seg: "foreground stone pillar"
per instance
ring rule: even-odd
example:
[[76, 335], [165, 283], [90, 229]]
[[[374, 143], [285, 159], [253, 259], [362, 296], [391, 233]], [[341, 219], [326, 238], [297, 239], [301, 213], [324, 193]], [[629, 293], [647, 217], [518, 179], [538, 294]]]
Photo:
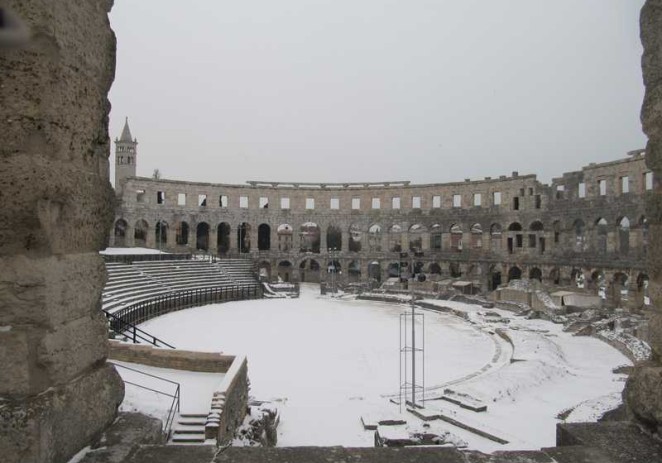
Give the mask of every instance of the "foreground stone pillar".
[[113, 1], [80, 2], [76, 0], [9, 0], [6, 4], [32, 29], [33, 37], [24, 48], [0, 49], [0, 157], [4, 165], [0, 171], [0, 410], [0, 459], [4, 462], [65, 462], [115, 419], [117, 407], [123, 398], [123, 383], [111, 365], [107, 364], [107, 327], [100, 309], [100, 297], [106, 274], [98, 250], [106, 246], [113, 219], [113, 193], [109, 183], [108, 92], [114, 76], [115, 40], [107, 17]]
[[630, 414], [638, 421], [657, 433], [662, 435], [662, 251], [662, 167], [662, 0], [647, 0], [642, 10], [640, 19], [642, 44], [644, 48], [642, 63], [644, 83], [646, 88], [641, 117], [643, 129], [649, 140], [646, 149], [646, 164], [654, 172], [655, 184], [654, 192], [646, 200], [646, 215], [650, 221], [650, 230], [648, 252], [649, 278], [649, 292], [654, 308], [654, 314], [649, 325], [649, 342], [653, 352], [651, 361], [637, 367], [629, 378], [624, 393], [624, 399]]

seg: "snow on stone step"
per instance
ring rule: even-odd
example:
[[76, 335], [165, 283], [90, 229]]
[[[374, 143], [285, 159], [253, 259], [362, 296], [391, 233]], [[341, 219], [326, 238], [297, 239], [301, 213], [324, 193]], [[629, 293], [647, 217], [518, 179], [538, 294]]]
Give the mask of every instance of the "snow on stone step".
[[415, 416], [424, 421], [436, 420], [441, 418], [441, 412], [437, 411], [426, 408], [415, 408], [407, 407], [407, 411], [411, 413]]
[[173, 431], [174, 435], [185, 434], [205, 434], [205, 425], [199, 425], [197, 424], [193, 425], [187, 424], [183, 424], [179, 423], [177, 427]]
[[184, 418], [180, 417], [177, 421], [178, 424], [185, 425], [203, 425], [203, 427], [206, 422], [207, 418], [206, 414], [204, 417], [186, 418]]
[[403, 425], [407, 423], [405, 419], [395, 414], [391, 414], [385, 411], [384, 413], [380, 414], [366, 414], [361, 416], [361, 421], [363, 426], [365, 430], [376, 430], [378, 426], [392, 426]]
[[179, 444], [180, 443], [205, 443], [205, 438], [204, 433], [200, 435], [175, 435], [171, 438], [171, 442]]

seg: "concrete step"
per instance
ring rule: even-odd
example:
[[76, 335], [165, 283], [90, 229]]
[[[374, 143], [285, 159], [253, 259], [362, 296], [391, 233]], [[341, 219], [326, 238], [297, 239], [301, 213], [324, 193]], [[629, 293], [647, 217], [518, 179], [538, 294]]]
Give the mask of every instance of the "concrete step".
[[179, 435], [173, 434], [173, 435], [170, 441], [173, 443], [205, 443], [205, 434], [188, 435], [190, 434], [183, 435]]
[[206, 423], [207, 418], [206, 416], [203, 418], [183, 418], [181, 417], [176, 420], [176, 423], [179, 424], [187, 426], [204, 426]]
[[173, 435], [185, 435], [200, 434], [204, 435], [205, 431], [205, 426], [186, 426], [178, 425], [173, 431]]

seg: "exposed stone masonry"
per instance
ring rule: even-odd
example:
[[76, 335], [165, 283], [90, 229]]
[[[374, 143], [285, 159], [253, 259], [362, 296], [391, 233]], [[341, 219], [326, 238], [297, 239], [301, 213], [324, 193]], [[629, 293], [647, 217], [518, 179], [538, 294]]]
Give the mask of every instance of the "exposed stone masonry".
[[213, 184], [130, 177], [121, 180], [120, 202], [110, 241], [117, 246], [143, 245], [179, 252], [206, 251], [223, 256], [241, 254], [252, 257], [266, 274], [290, 281], [324, 281], [328, 264], [335, 261], [342, 282], [374, 279], [382, 281], [409, 269], [401, 270], [413, 260], [416, 273], [480, 281], [485, 291], [514, 277], [532, 277], [551, 284], [569, 284], [580, 274], [597, 292], [597, 280], [605, 281], [618, 304], [619, 288], [627, 284], [634, 296], [629, 303], [640, 307], [643, 303], [643, 289], [646, 278], [644, 259], [648, 237], [648, 222], [642, 202], [653, 186], [652, 172], [646, 167], [642, 149], [621, 160], [587, 166], [580, 171], [570, 172], [544, 186], [534, 175], [504, 177], [447, 184], [412, 185], [408, 182], [333, 184], [250, 182], [246, 185]]
[[[9, 0], [3, 3], [14, 9], [35, 34], [26, 49], [0, 50], [0, 130], [2, 134], [0, 182], [0, 333], [0, 453], [4, 462], [66, 461], [114, 418], [123, 391], [118, 375], [105, 362], [105, 334], [97, 308], [105, 274], [96, 251], [106, 244], [107, 230], [112, 230], [112, 195], [108, 182], [107, 93], [114, 74], [114, 40], [107, 15], [113, 1], [80, 2], [72, 0]], [[595, 222], [587, 212], [604, 204], [599, 213], [626, 213], [631, 220], [645, 214], [651, 231], [647, 249], [653, 302], [659, 307], [662, 302], [662, 193], [659, 183], [646, 199], [646, 213], [636, 204], [642, 197], [620, 195], [612, 202], [591, 195], [596, 183], [587, 181], [589, 201], [556, 198], [555, 182], [549, 192], [532, 177], [511, 177], [512, 189], [502, 195], [502, 204], [514, 205], [513, 191], [524, 189], [520, 212], [490, 210], [489, 190], [481, 200], [482, 243], [486, 244], [486, 225], [496, 217], [503, 226], [517, 217], [523, 229], [545, 213], [563, 216], [560, 239], [570, 230], [571, 214], [581, 214], [589, 231]], [[647, 0], [642, 12], [643, 71], [646, 92], [641, 121], [648, 140], [646, 162], [659, 179], [662, 172], [662, 0]], [[289, 223], [298, 228], [309, 217], [293, 196], [291, 211], [274, 212], [273, 221], [262, 222], [263, 211], [229, 210], [212, 217], [207, 210], [192, 212], [197, 203], [169, 210], [167, 216], [149, 205], [122, 205], [127, 221], [124, 238], [135, 239], [131, 229], [140, 218], [149, 224], [143, 239], [154, 245], [154, 225], [164, 217], [171, 226], [186, 219], [195, 227], [206, 219], [211, 233], [225, 220], [234, 227], [242, 222], [251, 225]], [[639, 366], [627, 384], [626, 401], [633, 417], [654, 431], [662, 421], [662, 317], [658, 309], [650, 327], [654, 357], [650, 364]], [[430, 198], [422, 199], [426, 186], [405, 186], [409, 196], [401, 195], [402, 208], [393, 215], [408, 226], [430, 216]], [[448, 213], [444, 225], [450, 234], [450, 222], [462, 221], [462, 238], [442, 240], [441, 256], [466, 255], [467, 225], [475, 220], [464, 195], [461, 208]], [[345, 221], [340, 221], [342, 243], [348, 243], [350, 219], [382, 215], [390, 199], [383, 196], [379, 213], [366, 209], [371, 200], [372, 190], [366, 189], [361, 211], [329, 212]], [[613, 214], [606, 240], [574, 241], [581, 246], [606, 246], [609, 261], [617, 262]], [[528, 265], [531, 251], [481, 256], [485, 262]], [[563, 253], [552, 256], [551, 264], [570, 257], [590, 268], [601, 253], [574, 255], [567, 245]], [[268, 261], [280, 263], [282, 258], [301, 259], [294, 232], [291, 244], [297, 251], [269, 250]], [[258, 202], [263, 187], [215, 185], [232, 195], [242, 189]], [[218, 455], [221, 459], [264, 460], [237, 449]], [[543, 218], [546, 246], [554, 236], [554, 215]], [[640, 269], [641, 259], [628, 255], [622, 268]], [[420, 211], [405, 208], [416, 192], [421, 192]], [[322, 205], [333, 193], [319, 188], [315, 196]], [[231, 237], [225, 252], [240, 250], [242, 242]], [[346, 451], [341, 459], [358, 458], [369, 451]], [[402, 460], [396, 452], [383, 452], [372, 456]], [[586, 460], [607, 461], [597, 453], [580, 454]], [[333, 450], [317, 449], [322, 459], [332, 458]], [[442, 211], [450, 205], [449, 195], [442, 192]], [[258, 242], [255, 230], [247, 232], [253, 247]], [[208, 205], [219, 199], [212, 196], [223, 192], [209, 190]], [[536, 213], [536, 194], [541, 194], [541, 211]], [[425, 258], [429, 247], [424, 238], [420, 247]], [[641, 447], [625, 437], [628, 450]], [[195, 195], [200, 184], [184, 184]], [[206, 462], [215, 450], [202, 448]], [[349, 188], [340, 192], [348, 198], [355, 192]], [[185, 246], [199, 247], [196, 237]], [[187, 461], [196, 452], [185, 448]], [[451, 184], [448, 189], [459, 190], [462, 184]], [[173, 244], [171, 231], [162, 234]], [[214, 251], [213, 238], [205, 246]], [[145, 179], [135, 179], [134, 190]], [[276, 205], [270, 198], [269, 215]], [[410, 241], [401, 235], [400, 246]], [[380, 258], [365, 254], [365, 261]], [[437, 462], [440, 454], [427, 454]], [[301, 200], [307, 192], [297, 190]], [[544, 202], [560, 201], [556, 207]], [[560, 196], [571, 193], [567, 187]], [[464, 185], [475, 190], [476, 184]]]
[[34, 37], [24, 48], [0, 49], [0, 157], [4, 166], [0, 170], [0, 393], [0, 458], [4, 462], [37, 462], [66, 461], [113, 421], [123, 394], [123, 384], [112, 366], [106, 364], [107, 334], [105, 319], [100, 312], [100, 295], [106, 275], [98, 250], [106, 245], [113, 212], [113, 196], [109, 181], [107, 120], [109, 108], [107, 93], [114, 77], [115, 41], [107, 16], [113, 1], [78, 2], [80, 1], [12, 0], [5, 2], [30, 28]]
[[[653, 352], [652, 359], [648, 364], [637, 367], [629, 378], [624, 395], [626, 403], [633, 417], [662, 436], [662, 313], [660, 309], [662, 303], [662, 184], [656, 181], [655, 194], [647, 197], [646, 208], [651, 224], [650, 250], [647, 255], [650, 275], [650, 290], [655, 312], [649, 323], [649, 343]], [[646, 162], [659, 179], [662, 174], [662, 0], [647, 0], [642, 10], [640, 23], [641, 29], [641, 37], [644, 48], [642, 60], [643, 77], [646, 90], [641, 116], [643, 130], [648, 137]]]

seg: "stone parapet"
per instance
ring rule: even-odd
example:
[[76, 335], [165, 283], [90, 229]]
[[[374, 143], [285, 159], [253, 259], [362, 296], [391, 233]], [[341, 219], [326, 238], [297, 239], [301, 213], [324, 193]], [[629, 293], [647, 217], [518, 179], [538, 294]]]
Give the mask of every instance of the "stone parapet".
[[188, 351], [176, 349], [161, 349], [146, 345], [124, 343], [119, 341], [109, 340], [109, 358], [115, 360], [141, 364], [156, 367], [201, 372], [224, 373], [229, 371], [235, 360], [235, 356], [225, 355], [220, 353]]
[[231, 442], [235, 432], [242, 423], [247, 411], [249, 382], [248, 384], [248, 376], [247, 360], [245, 356], [237, 356], [219, 386], [214, 392], [211, 404], [211, 408], [205, 428], [205, 434], [208, 439], [216, 439], [218, 445], [225, 445]]

